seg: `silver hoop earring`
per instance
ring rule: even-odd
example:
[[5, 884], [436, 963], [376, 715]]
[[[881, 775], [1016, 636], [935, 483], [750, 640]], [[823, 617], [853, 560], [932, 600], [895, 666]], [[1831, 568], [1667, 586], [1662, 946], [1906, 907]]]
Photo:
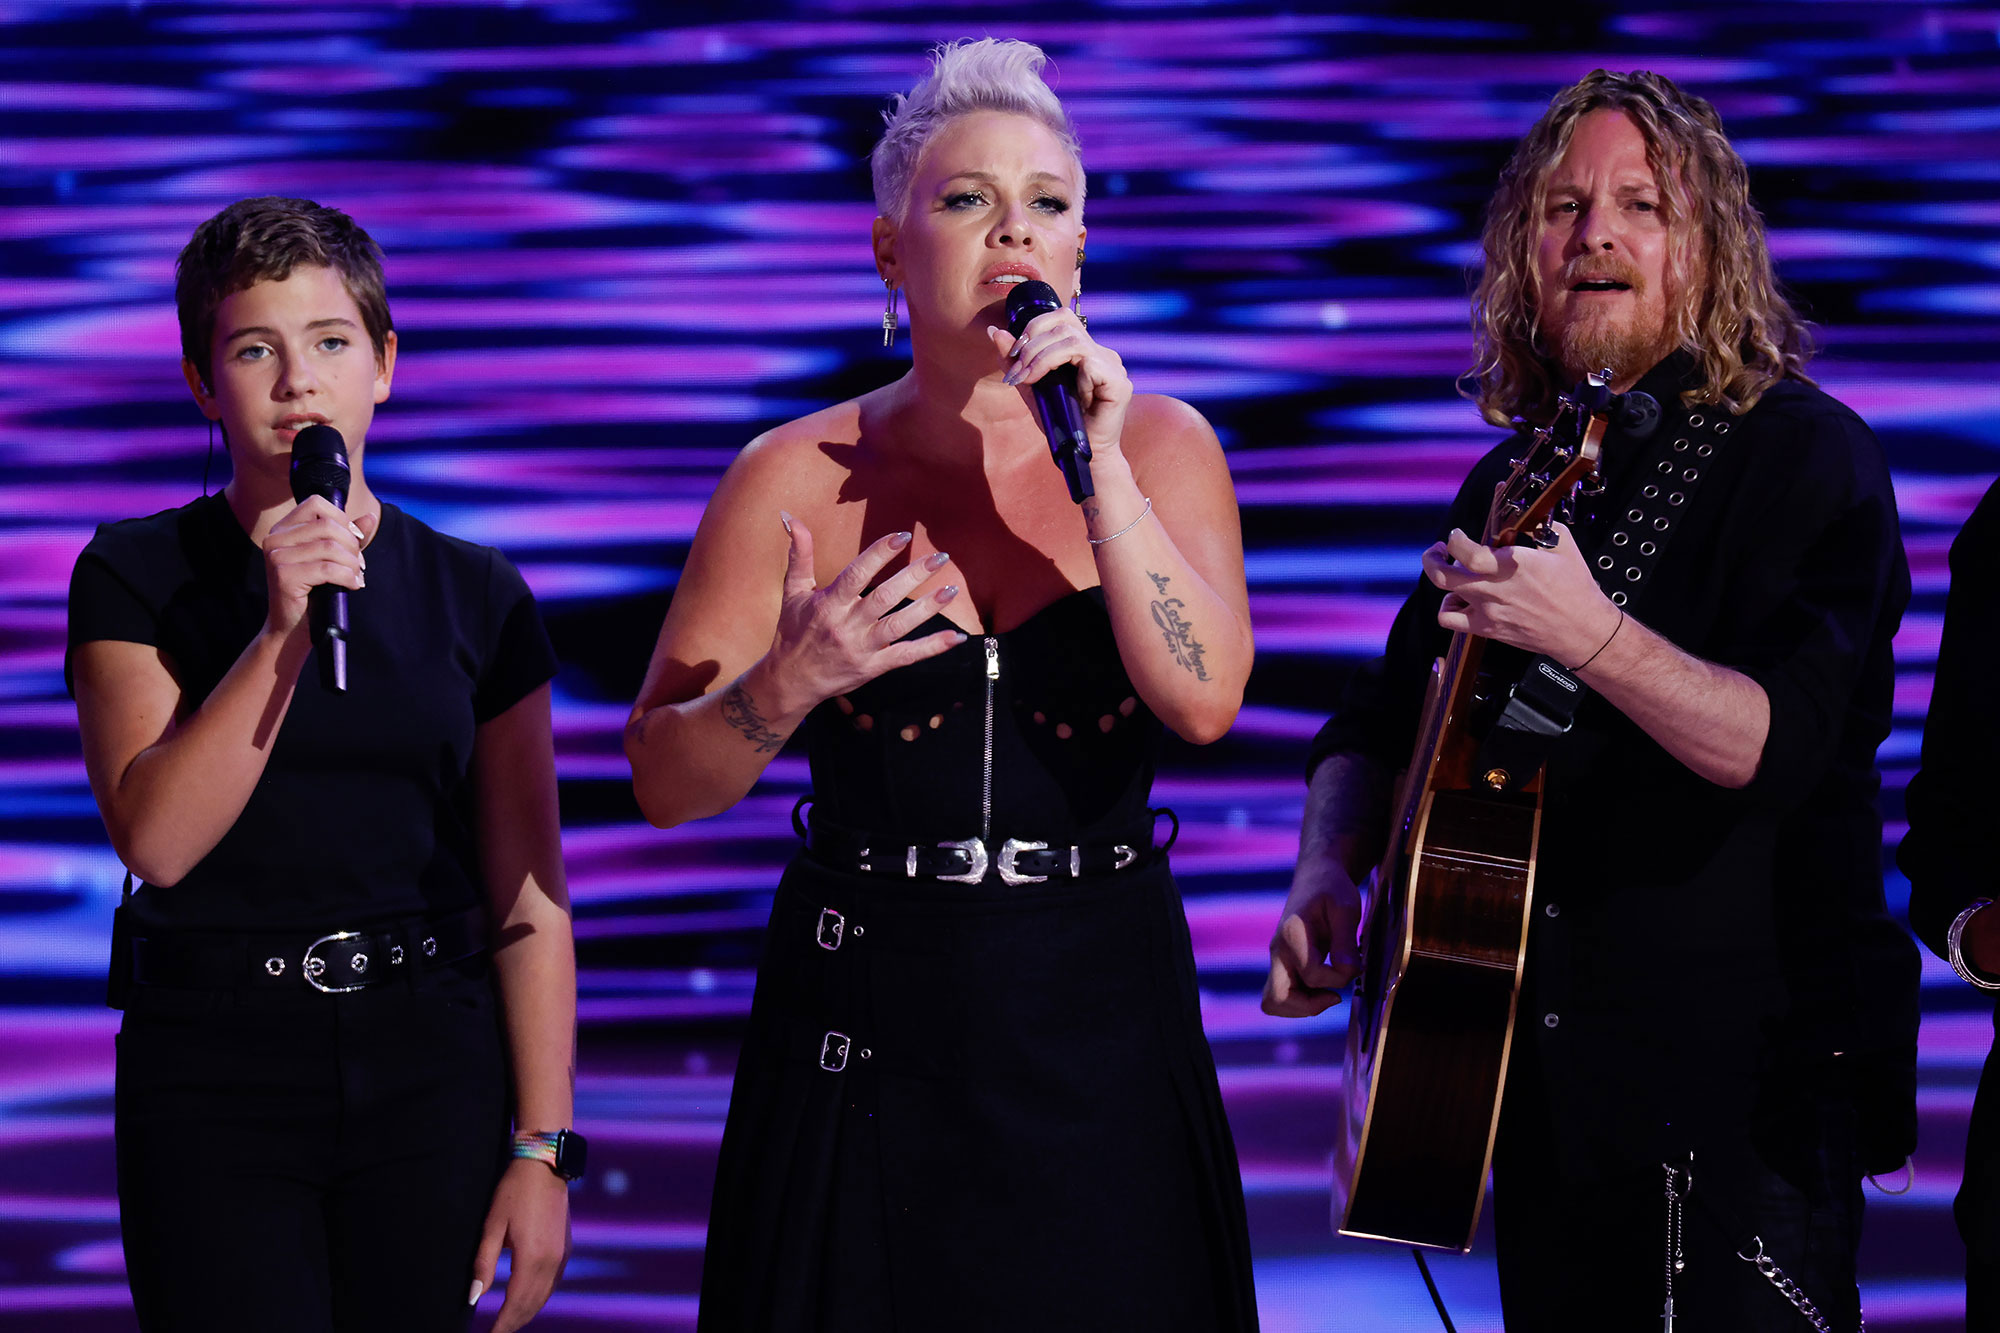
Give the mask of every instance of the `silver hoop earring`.
[[1087, 329], [1088, 325], [1088, 318], [1081, 310], [1080, 306], [1081, 292], [1080, 274], [1072, 297], [1071, 308], [1081, 324]]
[[899, 291], [885, 279], [887, 290], [887, 298], [884, 313], [882, 317], [883, 345], [886, 349], [893, 345], [898, 327], [899, 319]]

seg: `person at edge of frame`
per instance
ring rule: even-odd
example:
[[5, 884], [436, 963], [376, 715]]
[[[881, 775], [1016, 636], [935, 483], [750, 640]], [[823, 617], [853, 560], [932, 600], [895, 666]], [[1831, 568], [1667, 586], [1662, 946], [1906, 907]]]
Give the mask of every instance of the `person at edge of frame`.
[[[1991, 910], [2000, 882], [1983, 833], [1990, 827], [1993, 749], [2000, 740], [2000, 708], [1989, 679], [1999, 642], [1989, 612], [1993, 545], [2000, 537], [2000, 483], [1987, 491], [1950, 546], [1950, 585], [1919, 767], [1906, 792], [1907, 833], [1898, 851], [1898, 864], [1910, 881], [1909, 917], [1916, 935], [1967, 983], [1983, 992], [2000, 992], [2000, 911]], [[1965, 1249], [1966, 1325], [1969, 1329], [2000, 1328], [2000, 1059], [1989, 1049], [1970, 1116], [1962, 1182], [1953, 1208]]]
[[[721, 1333], [761, 1330], [1254, 1330], [1257, 1319], [1239, 1169], [1201, 1021], [1187, 923], [1148, 799], [1164, 727], [1206, 743], [1231, 726], [1252, 660], [1237, 506], [1217, 436], [1187, 404], [1142, 393], [1078, 314], [1085, 180], [1076, 135], [1032, 44], [988, 39], [939, 47], [930, 73], [894, 105], [874, 157], [874, 252], [893, 336], [899, 298], [909, 317], [912, 369], [890, 385], [760, 435], [731, 465], [702, 519], [625, 737], [641, 810], [662, 827], [715, 814], [742, 800], [789, 736], [806, 743], [815, 793], [799, 850], [779, 881], [719, 1158], [702, 1275], [700, 1329]], [[1035, 415], [1028, 386], [1074, 366], [1095, 494], [1075, 503]], [[1043, 281], [1062, 302], [1008, 334], [1007, 299], [1021, 281]]]
[[[1392, 775], [1409, 760], [1430, 667], [1454, 631], [1467, 631], [1570, 666], [1590, 694], [1550, 758], [1523, 986], [1493, 1165], [1499, 1281], [1509, 1329], [1659, 1329], [1671, 1256], [1667, 1167], [1686, 1194], [1673, 1311], [1687, 1328], [1797, 1330], [1811, 1322], [1754, 1260], [1754, 1238], [1833, 1330], [1861, 1322], [1855, 1271], [1863, 1173], [1899, 1170], [1913, 1146], [1917, 957], [1884, 906], [1875, 753], [1892, 720], [1892, 641], [1910, 590], [1885, 459], [1865, 423], [1807, 379], [1808, 332], [1777, 286], [1745, 169], [1711, 105], [1657, 74], [1597, 71], [1559, 93], [1504, 167], [1483, 228], [1484, 268], [1474, 300], [1476, 402], [1488, 422], [1547, 420], [1555, 394], [1597, 368], [1659, 400], [1664, 416], [1650, 441], [1606, 437], [1603, 494], [1551, 548], [1488, 549], [1475, 539], [1517, 440], [1500, 443], [1470, 473], [1377, 662], [1359, 672], [1312, 748], [1299, 866], [1273, 938], [1265, 1011], [1293, 1017], [1321, 1012], [1357, 972], [1358, 884], [1386, 847]], [[1649, 575], [1634, 552], [1670, 539]]]
[[[146, 1333], [464, 1329], [504, 1247], [513, 1264], [496, 1329], [519, 1329], [542, 1307], [568, 1255], [568, 1198], [555, 1158], [571, 1173], [575, 1004], [572, 934], [558, 832], [549, 686], [557, 665], [529, 588], [500, 552], [440, 534], [376, 495], [362, 471], [375, 407], [389, 397], [397, 350], [376, 244], [347, 214], [308, 201], [266, 196], [236, 202], [199, 226], [179, 257], [176, 289], [186, 381], [202, 414], [221, 427], [232, 471], [224, 489], [168, 511], [100, 526], [72, 573], [67, 664], [91, 787], [117, 855], [143, 882], [118, 911], [111, 1000], [125, 1009], [116, 1055], [115, 1132], [120, 1221], [135, 1312]], [[315, 424], [340, 433], [351, 473], [343, 511], [321, 494], [295, 502], [289, 476], [294, 439]], [[349, 590], [352, 637], [344, 692], [316, 671], [307, 595], [318, 585]]]

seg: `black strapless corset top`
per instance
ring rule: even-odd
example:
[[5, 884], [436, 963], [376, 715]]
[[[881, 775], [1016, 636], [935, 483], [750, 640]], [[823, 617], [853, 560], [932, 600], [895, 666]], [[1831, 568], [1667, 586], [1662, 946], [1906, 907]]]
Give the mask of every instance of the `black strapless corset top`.
[[[972, 637], [937, 657], [892, 672], [817, 707], [806, 722], [815, 800], [814, 817], [908, 842], [1014, 837], [1064, 843], [1121, 838], [1147, 821], [1146, 805], [1164, 727], [1137, 696], [1120, 660], [1100, 587], [1071, 591], [1007, 632]], [[912, 637], [950, 627], [948, 620], [934, 615]]]

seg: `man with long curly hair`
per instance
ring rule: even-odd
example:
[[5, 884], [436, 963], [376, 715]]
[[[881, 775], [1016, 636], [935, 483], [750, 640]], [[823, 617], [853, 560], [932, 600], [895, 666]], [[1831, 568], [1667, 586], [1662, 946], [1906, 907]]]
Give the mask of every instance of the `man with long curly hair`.
[[1407, 762], [1432, 661], [1465, 630], [1567, 667], [1588, 691], [1571, 731], [1549, 750], [1526, 971], [1493, 1165], [1501, 1289], [1510, 1329], [1655, 1329], [1668, 1306], [1685, 1327], [1772, 1331], [1859, 1324], [1855, 1261], [1864, 1173], [1899, 1169], [1914, 1140], [1915, 949], [1884, 909], [1875, 750], [1889, 729], [1894, 679], [1889, 647], [1910, 591], [1885, 460], [1866, 424], [1806, 378], [1807, 330], [1778, 289], [1745, 167], [1710, 104], [1654, 74], [1597, 72], [1558, 94], [1504, 169], [1484, 226], [1484, 271], [1474, 299], [1473, 397], [1489, 422], [1547, 422], [1559, 391], [1606, 367], [1614, 390], [1650, 393], [1664, 413], [1649, 439], [1613, 430], [1604, 442], [1603, 490], [1547, 548], [1480, 545], [1488, 504], [1522, 442], [1506, 439], [1471, 472], [1377, 663], [1359, 672], [1313, 748], [1300, 862], [1274, 941], [1265, 1009], [1290, 1016], [1321, 1012], [1354, 974], [1359, 881], [1383, 852], [1391, 776]]

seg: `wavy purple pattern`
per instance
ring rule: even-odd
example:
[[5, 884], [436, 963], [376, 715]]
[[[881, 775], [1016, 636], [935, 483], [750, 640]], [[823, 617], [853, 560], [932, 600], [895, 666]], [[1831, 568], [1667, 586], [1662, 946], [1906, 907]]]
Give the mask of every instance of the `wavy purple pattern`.
[[[1284, 1025], [1256, 1010], [1268, 932], [1296, 850], [1300, 757], [1349, 669], [1376, 649], [1459, 478], [1494, 437], [1451, 388], [1469, 359], [1465, 294], [1479, 212], [1505, 150], [1557, 87], [1597, 65], [1659, 68], [1711, 95], [1751, 163], [1783, 274], [1824, 327], [1821, 381], [1874, 424], [1893, 466], [1918, 597], [1903, 627], [1884, 807], [1893, 839], [1929, 693], [1952, 534], [1989, 483], [2000, 442], [2000, 77], [1992, 13], [1968, 3], [1585, 7], [1560, 31], [1503, 17], [1513, 6], [1427, 6], [1422, 18], [1379, 0], [1304, 8], [1117, 0], [996, 10], [898, 0], [739, 4], [711, 23], [627, 0], [477, 0], [385, 6], [0, 2], [0, 194], [0, 532], [0, 1142], [21, 1148], [0, 1202], [0, 1306], [11, 1329], [128, 1328], [108, 1146], [113, 1016], [99, 1006], [105, 928], [121, 875], [91, 805], [60, 674], [68, 568], [98, 521], [175, 506], [198, 492], [207, 434], [185, 398], [171, 298], [173, 256], [195, 223], [241, 194], [299, 192], [348, 209], [383, 243], [403, 356], [369, 451], [370, 474], [387, 497], [453, 532], [506, 548], [538, 592], [565, 662], [555, 717], [584, 997], [580, 1117], [594, 1137], [595, 1175], [575, 1196], [577, 1260], [538, 1329], [691, 1328], [708, 1184], [760, 927], [808, 772], [790, 755], [729, 815], [663, 834], [638, 823], [626, 787], [619, 729], [705, 500], [736, 449], [763, 428], [901, 373], [879, 344], [865, 153], [887, 97], [915, 79], [927, 44], [989, 28], [1045, 43], [1090, 165], [1091, 329], [1123, 354], [1141, 388], [1188, 397], [1218, 426], [1242, 500], [1259, 665], [1233, 735], [1207, 751], [1175, 746], [1157, 792], [1184, 821], [1176, 856], [1250, 1206], [1266, 1329], [1425, 1327], [1429, 1305], [1402, 1255], [1326, 1234], [1326, 1160], [1344, 1012]], [[1992, 1028], [1943, 967], [1929, 965], [1923, 1052], [1923, 1138], [1910, 1195], [1872, 1198], [1863, 1265], [1871, 1325], [1908, 1332], [1958, 1326], [1957, 1249], [1947, 1216], [1970, 1097]], [[1437, 1270], [1460, 1329], [1500, 1327], [1485, 1251]]]

